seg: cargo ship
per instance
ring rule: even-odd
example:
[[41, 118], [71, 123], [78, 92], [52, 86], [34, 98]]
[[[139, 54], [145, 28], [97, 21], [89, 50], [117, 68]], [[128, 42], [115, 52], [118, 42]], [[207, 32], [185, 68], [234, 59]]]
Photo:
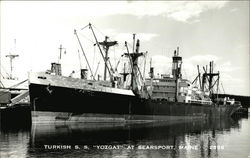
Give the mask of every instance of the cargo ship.
[[[95, 79], [95, 77], [84, 52], [83, 48], [76, 30], [74, 32], [86, 61], [88, 68], [80, 70], [80, 78], [74, 78], [70, 76], [62, 76], [60, 63], [51, 63], [51, 71], [29, 73], [29, 92], [32, 115], [32, 122], [126, 122], [131, 122], [172, 121], [189, 120], [205, 118], [209, 118], [230, 117], [240, 106], [240, 104], [226, 100], [222, 102], [213, 102], [210, 98], [209, 92], [205, 92], [205, 82], [209, 80], [210, 92], [214, 83], [210, 82], [215, 74], [206, 72], [203, 76], [203, 89], [193, 87], [191, 82], [182, 78], [181, 71], [182, 59], [177, 48], [174, 52], [172, 67], [172, 75], [159, 78], [154, 77], [153, 67], [150, 67], [150, 78], [146, 79], [142, 77], [138, 62], [139, 57], [143, 56], [148, 52], [140, 52], [140, 41], [135, 39], [135, 34], [133, 37], [133, 49], [130, 54], [126, 41], [125, 46], [128, 51], [122, 55], [129, 60], [130, 72], [119, 73], [113, 69], [109, 61], [108, 52], [109, 48], [117, 44], [117, 41], [109, 41], [107, 36], [103, 42], [99, 42], [96, 37], [92, 26], [90, 23], [88, 26], [92, 32], [101, 55], [105, 64], [103, 80]], [[92, 77], [88, 80], [87, 73], [89, 69]], [[107, 80], [107, 73], [109, 76], [109, 80]]]

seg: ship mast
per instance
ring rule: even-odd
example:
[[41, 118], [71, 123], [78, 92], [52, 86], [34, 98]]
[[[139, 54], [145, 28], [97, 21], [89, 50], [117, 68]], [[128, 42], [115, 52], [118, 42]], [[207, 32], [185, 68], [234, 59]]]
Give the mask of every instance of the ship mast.
[[12, 62], [14, 58], [18, 57], [20, 55], [8, 54], [10, 55], [6, 55], [6, 57], [9, 57], [10, 61], [10, 71], [11, 69], [10, 75], [10, 79], [12, 80], [15, 78], [12, 77], [13, 67], [14, 69], [13, 64], [13, 62]]
[[109, 42], [107, 41], [109, 37], [107, 36], [105, 36], [105, 40], [103, 42], [99, 42], [99, 44], [103, 46], [103, 48], [105, 51], [105, 56], [104, 60], [105, 64], [104, 71], [104, 80], [106, 80], [106, 75], [108, 67], [107, 68], [107, 63], [109, 59], [108, 54], [109, 47], [113, 46], [118, 44], [117, 41], [111, 41]]
[[[144, 55], [146, 53], [140, 52], [139, 51], [140, 45], [140, 41], [141, 40], [137, 39], [135, 48], [135, 52], [134, 49], [132, 53], [129, 53], [128, 47], [127, 44], [126, 40], [125, 42], [125, 46], [127, 49], [127, 53], [124, 54], [126, 57], [127, 55], [130, 61], [132, 70], [131, 75], [131, 86], [132, 90], [136, 92], [137, 94], [138, 90], [138, 82], [137, 80], [138, 72], [141, 77], [142, 78], [143, 78], [139, 69], [138, 64], [138, 59], [139, 57]], [[133, 34], [133, 44], [135, 41], [135, 34]]]
[[[108, 54], [109, 47], [113, 46], [117, 44], [117, 41], [108, 41], [108, 37], [106, 36], [105, 35], [105, 40], [102, 42], [98, 42], [97, 38], [93, 29], [93, 27], [91, 23], [90, 23], [84, 27], [80, 30], [82, 30], [88, 27], [91, 31], [93, 35], [95, 40], [95, 44], [93, 45], [97, 45], [101, 55], [104, 61], [104, 80], [106, 80], [107, 76], [107, 70], [109, 74], [111, 82], [113, 83], [114, 79], [113, 77], [114, 71], [111, 64], [109, 59]], [[96, 74], [96, 71], [94, 75], [91, 69], [90, 65], [88, 61], [85, 53], [84, 53], [82, 45], [78, 36], [76, 30], [74, 31], [81, 48], [82, 51], [87, 63], [89, 70], [90, 68], [91, 75], [95, 81], [95, 79], [94, 78]], [[105, 55], [102, 51], [101, 47], [102, 45], [104, 50], [105, 50]], [[108, 65], [109, 63], [109, 67]], [[98, 65], [99, 67], [99, 64]], [[99, 79], [99, 76], [98, 77]]]
[[[92, 27], [92, 25], [90, 22], [89, 25], [88, 25], [92, 32], [95, 39], [96, 43], [98, 47], [102, 57], [104, 61], [105, 67], [104, 71], [105, 77], [106, 80], [106, 72], [105, 74], [106, 69], [106, 67], [109, 73], [111, 82], [113, 82], [113, 74], [114, 72], [111, 65], [110, 60], [108, 60], [108, 50], [110, 46], [113, 46], [117, 44], [117, 41], [109, 42], [107, 42], [107, 37], [104, 42], [98, 42], [97, 38], [94, 31]], [[100, 45], [104, 45], [102, 46], [105, 47], [105, 51], [106, 53], [104, 57], [104, 55], [100, 46]], [[110, 67], [109, 69], [108, 64], [109, 62]]]
[[198, 74], [192, 83], [193, 84], [197, 82], [198, 79], [199, 81], [199, 86], [201, 90], [202, 88], [201, 80], [200, 76], [200, 72], [199, 65], [197, 65]]
[[59, 64], [60, 64], [62, 54], [62, 50], [64, 50], [64, 54], [66, 54], [66, 49], [61, 46], [63, 45], [60, 45], [59, 50], [60, 55], [59, 53], [58, 65]]
[[88, 67], [91, 73], [91, 77], [92, 77], [94, 81], [95, 79], [95, 77], [89, 63], [86, 55], [84, 51], [81, 43], [76, 30], [74, 30], [74, 33], [76, 36], [81, 49], [85, 59]]
[[[214, 65], [213, 61], [210, 61], [209, 66], [209, 74], [207, 71], [207, 67], [206, 70], [203, 66], [203, 68], [205, 72], [202, 77], [202, 89], [204, 92], [205, 88], [206, 81], [208, 81], [208, 87], [209, 95], [212, 96], [214, 92], [213, 88], [217, 83], [217, 92], [218, 94], [219, 80], [220, 76], [219, 75], [219, 71], [216, 73], [214, 73]], [[215, 81], [214, 80], [215, 77], [217, 77]]]
[[[10, 74], [10, 78], [8, 79], [14, 80], [13, 76], [12, 75], [14, 67], [13, 66], [13, 59], [16, 59], [14, 58], [19, 57], [19, 55], [8, 53], [10, 54], [5, 56], [8, 57], [10, 60], [10, 72], [11, 70]], [[16, 39], [14, 40], [15, 48], [16, 50]]]

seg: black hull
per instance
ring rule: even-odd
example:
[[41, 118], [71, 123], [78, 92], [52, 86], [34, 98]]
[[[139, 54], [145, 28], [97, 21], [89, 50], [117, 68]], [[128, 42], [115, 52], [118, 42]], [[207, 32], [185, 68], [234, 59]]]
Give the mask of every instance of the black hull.
[[[188, 117], [195, 118], [206, 117], [206, 118], [210, 117], [215, 118], [219, 117], [230, 116], [237, 108], [233, 106], [223, 106], [192, 104], [171, 102], [163, 101], [159, 101], [147, 99], [141, 99], [135, 96], [131, 96], [122, 94], [108, 93], [99, 91], [88, 91], [81, 89], [60, 87], [34, 84], [29, 84], [31, 107], [32, 111], [41, 112], [50, 112], [55, 112], [55, 117], [59, 117], [58, 114], [63, 114], [62, 120], [68, 114], [71, 116], [75, 116], [90, 117], [94, 115], [99, 118], [103, 116], [107, 118], [119, 118], [116, 120], [126, 120], [135, 119], [140, 120], [144, 119], [149, 120], [162, 120], [171, 119], [175, 117], [179, 119], [185, 119]], [[63, 120], [67, 120], [67, 117]]]
[[131, 105], [134, 100], [134, 97], [130, 96], [101, 92], [88, 91], [80, 89], [67, 88], [50, 86], [48, 91], [48, 86], [34, 84], [30, 84], [29, 88], [30, 90], [30, 97], [32, 108], [32, 110], [39, 111], [63, 112], [71, 112], [77, 114], [85, 113], [114, 114], [130, 114], [129, 110], [128, 105]]
[[0, 127], [3, 128], [13, 128], [26, 127], [30, 127], [31, 123], [31, 112], [30, 105], [27, 103], [19, 103], [12, 106], [2, 107], [0, 107]]

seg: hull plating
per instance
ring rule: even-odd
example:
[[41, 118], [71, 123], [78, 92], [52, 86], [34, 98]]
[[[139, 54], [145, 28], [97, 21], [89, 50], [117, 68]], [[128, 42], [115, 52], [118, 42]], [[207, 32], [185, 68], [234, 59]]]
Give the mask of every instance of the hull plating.
[[33, 121], [41, 122], [45, 121], [52, 122], [56, 121], [85, 122], [115, 122], [138, 121], [142, 120], [149, 121], [158, 120], [156, 121], [182, 120], [198, 118], [206, 118], [210, 117], [214, 118], [228, 116], [232, 114], [236, 108], [231, 106], [200, 105], [162, 101], [140, 99], [134, 96], [128, 95], [94, 91], [82, 90], [84, 89], [71, 88], [34, 84], [31, 83], [29, 87], [30, 91], [30, 97], [33, 114]]

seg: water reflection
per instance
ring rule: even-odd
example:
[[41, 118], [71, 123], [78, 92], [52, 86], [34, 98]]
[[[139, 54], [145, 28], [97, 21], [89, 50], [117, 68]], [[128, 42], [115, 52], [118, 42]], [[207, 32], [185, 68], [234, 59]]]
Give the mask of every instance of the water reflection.
[[[70, 145], [73, 151], [84, 152], [84, 154], [97, 155], [111, 155], [116, 156], [120, 155], [132, 157], [136, 157], [144, 155], [150, 157], [169, 155], [173, 157], [193, 156], [198, 157], [210, 157], [218, 154], [216, 148], [219, 148], [216, 135], [225, 132], [229, 132], [231, 128], [239, 128], [237, 121], [223, 119], [225, 120], [207, 120], [191, 122], [185, 122], [174, 124], [167, 123], [129, 124], [73, 124], [51, 125], [33, 125], [32, 130], [31, 147], [40, 150], [41, 152], [50, 150], [55, 145]], [[133, 150], [125, 150], [129, 145], [134, 146]], [[74, 150], [75, 145], [79, 145], [82, 150]], [[52, 152], [63, 152], [60, 150], [55, 150]], [[122, 148], [115, 149], [119, 144]], [[72, 151], [67, 150], [66, 153], [72, 153]], [[104, 146], [106, 145], [113, 145], [111, 146]], [[162, 149], [164, 145], [165, 149]], [[166, 148], [170, 148], [167, 151]]]
[[[250, 154], [250, 139], [250, 119], [237, 120], [227, 119], [221, 119], [219, 120], [203, 120], [192, 122], [185, 122], [172, 124], [168, 123], [127, 124], [95, 124], [97, 123], [88, 124], [32, 124], [31, 129], [22, 129], [13, 131], [4, 129], [1, 130], [1, 157], [10, 157], [12, 156], [25, 157], [56, 157], [60, 156], [65, 157], [150, 157], [168, 157], [173, 158], [192, 157], [196, 158], [223, 157], [239, 157], [240, 154], [246, 157]], [[241, 144], [237, 148], [234, 144], [236, 145]]]
[[4, 126], [5, 127], [1, 127], [0, 134], [0, 156], [1, 158], [10, 157], [28, 157], [27, 151], [29, 146], [30, 136], [30, 128], [26, 127], [22, 128], [21, 127], [15, 128], [11, 127], [11, 128]]

